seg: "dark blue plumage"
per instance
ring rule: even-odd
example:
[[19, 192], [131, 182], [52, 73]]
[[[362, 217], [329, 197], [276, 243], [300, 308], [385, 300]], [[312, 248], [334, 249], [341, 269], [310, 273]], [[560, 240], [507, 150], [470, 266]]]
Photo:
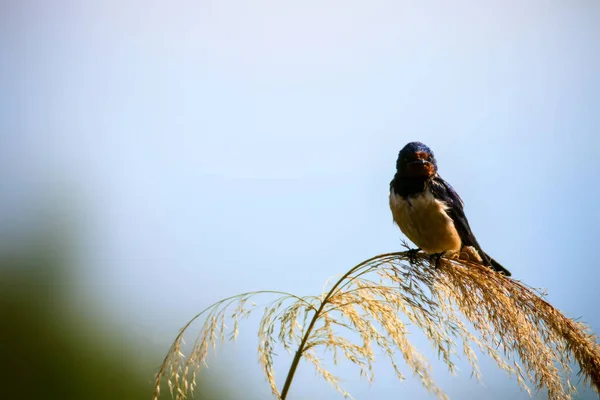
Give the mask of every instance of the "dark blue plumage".
[[464, 252], [471, 255], [470, 258], [510, 277], [511, 273], [484, 252], [474, 236], [464, 212], [464, 204], [461, 198], [451, 186], [437, 174], [437, 162], [431, 149], [421, 142], [410, 142], [400, 151], [396, 165], [397, 172], [390, 184], [390, 205], [395, 221], [408, 238], [427, 253]]

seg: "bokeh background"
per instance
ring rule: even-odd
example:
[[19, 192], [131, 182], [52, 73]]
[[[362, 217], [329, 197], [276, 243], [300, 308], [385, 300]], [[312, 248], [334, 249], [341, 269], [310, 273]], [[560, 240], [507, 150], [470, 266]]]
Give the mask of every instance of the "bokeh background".
[[[249, 290], [274, 289], [303, 294], [318, 294], [325, 280], [376, 254], [399, 250], [402, 235], [392, 223], [386, 197], [398, 150], [408, 141], [421, 140], [435, 149], [441, 174], [463, 197], [472, 227], [485, 249], [528, 285], [547, 289], [549, 300], [570, 317], [579, 318], [600, 333], [598, 256], [600, 173], [600, 4], [594, 1], [356, 1], [352, 0], [256, 1], [25, 0], [0, 2], [0, 345], [2, 349], [2, 399], [146, 399], [151, 396], [153, 376], [178, 329], [199, 310], [222, 297]], [[238, 343], [221, 346], [201, 380], [197, 399], [266, 399], [271, 394], [257, 361], [256, 319], [243, 324]], [[486, 356], [481, 356], [484, 385], [471, 380], [468, 367], [452, 378], [441, 363], [433, 360], [435, 375], [443, 389], [454, 399], [528, 399]], [[334, 370], [346, 380], [343, 386], [358, 399], [431, 398], [416, 380], [396, 381], [391, 370], [381, 363], [371, 387], [345, 364]], [[339, 396], [315, 375], [311, 365], [301, 364], [289, 399], [335, 399]], [[282, 383], [291, 357], [281, 353], [276, 365]], [[579, 398], [596, 398], [592, 391], [583, 389]], [[417, 338], [416, 344], [426, 353], [428, 345]]]

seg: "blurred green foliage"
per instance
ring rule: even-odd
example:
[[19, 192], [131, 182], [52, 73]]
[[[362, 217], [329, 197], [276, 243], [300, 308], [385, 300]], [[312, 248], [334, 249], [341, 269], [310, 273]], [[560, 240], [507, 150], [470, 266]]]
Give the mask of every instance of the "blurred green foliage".
[[[19, 250], [1, 251], [0, 258], [0, 345], [2, 365], [0, 399], [148, 399], [152, 398], [154, 374], [167, 348], [147, 349], [150, 357], [144, 357], [144, 361], [136, 359], [127, 348], [132, 339], [120, 338], [103, 338], [93, 330], [107, 322], [94, 313], [80, 315], [81, 306], [71, 292], [70, 284], [74, 279], [65, 259], [65, 249], [56, 245], [56, 236], [46, 237], [41, 240], [34, 240], [26, 246], [19, 246]], [[231, 398], [217, 389], [214, 382], [210, 388], [204, 383], [196, 398], [207, 399], [218, 399]], [[169, 399], [168, 389], [164, 386], [162, 398]]]

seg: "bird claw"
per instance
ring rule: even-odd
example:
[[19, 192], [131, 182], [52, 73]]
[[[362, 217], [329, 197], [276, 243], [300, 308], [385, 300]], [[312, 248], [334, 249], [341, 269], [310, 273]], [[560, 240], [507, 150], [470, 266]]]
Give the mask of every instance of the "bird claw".
[[415, 249], [411, 249], [407, 250], [407, 256], [409, 260], [410, 263], [412, 264], [416, 263], [417, 259], [417, 253], [422, 249], [418, 248], [413, 248]]
[[435, 258], [435, 261], [434, 268], [438, 269], [440, 265], [440, 261], [446, 252], [444, 250], [444, 252], [432, 254], [430, 256], [430, 260], [432, 263]]

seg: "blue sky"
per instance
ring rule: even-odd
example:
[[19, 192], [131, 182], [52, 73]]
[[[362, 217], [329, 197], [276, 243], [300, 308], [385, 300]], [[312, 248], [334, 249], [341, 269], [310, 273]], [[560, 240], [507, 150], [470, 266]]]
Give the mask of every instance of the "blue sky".
[[[77, 248], [78, 270], [71, 289], [95, 304], [140, 341], [164, 349], [187, 318], [216, 299], [247, 290], [274, 289], [309, 295], [320, 291], [325, 280], [378, 253], [399, 250], [402, 235], [392, 222], [386, 199], [398, 151], [408, 141], [421, 140], [435, 150], [441, 175], [462, 195], [471, 225], [484, 249], [530, 286], [547, 288], [551, 302], [571, 317], [580, 317], [600, 333], [598, 270], [595, 252], [600, 231], [599, 192], [600, 110], [600, 6], [592, 1], [469, 2], [349, 1], [201, 1], [145, 2], [133, 1], [24, 1], [2, 6], [0, 53], [1, 208], [8, 230], [34, 220], [36, 205], [51, 194], [77, 217], [79, 229]], [[528, 398], [489, 363], [484, 360], [485, 387], [470, 380], [468, 370], [451, 379], [436, 362], [441, 386], [454, 398], [479, 395], [483, 398]], [[338, 369], [355, 398], [384, 398], [403, 393], [415, 398], [429, 398], [416, 382], [398, 383], [384, 367], [371, 388], [351, 370]], [[244, 327], [248, 335], [233, 349], [223, 349], [224, 358], [237, 360], [230, 369], [249, 372], [244, 380], [260, 399], [270, 393], [256, 362], [254, 325]], [[338, 397], [303, 365], [291, 394], [293, 399]]]

